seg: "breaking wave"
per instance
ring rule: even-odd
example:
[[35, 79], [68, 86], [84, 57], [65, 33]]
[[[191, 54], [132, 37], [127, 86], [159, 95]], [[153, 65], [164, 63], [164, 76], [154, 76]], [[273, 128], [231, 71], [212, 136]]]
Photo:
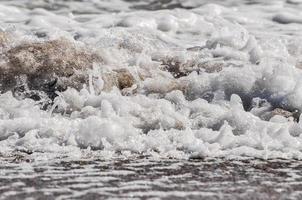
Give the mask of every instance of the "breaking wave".
[[150, 1], [140, 2], [117, 1], [109, 4], [102, 3], [98, 4], [94, 1], [57, 1], [53, 3], [46, 1], [24, 1], [16, 2], [4, 1], [0, 6], [1, 21], [0, 46], [1, 57], [0, 70], [0, 153], [4, 155], [19, 151], [29, 153], [40, 152], [61, 155], [76, 156], [88, 153], [111, 157], [118, 154], [129, 156], [135, 154], [150, 156], [179, 158], [248, 156], [260, 158], [302, 158], [302, 124], [299, 119], [302, 108], [302, 58], [301, 27], [302, 16], [292, 14], [298, 12], [301, 6], [299, 1], [273, 1], [269, 3], [253, 1], [237, 5], [232, 1], [227, 1], [223, 5], [213, 4], [206, 4], [201, 1], [180, 1], [157, 5]]

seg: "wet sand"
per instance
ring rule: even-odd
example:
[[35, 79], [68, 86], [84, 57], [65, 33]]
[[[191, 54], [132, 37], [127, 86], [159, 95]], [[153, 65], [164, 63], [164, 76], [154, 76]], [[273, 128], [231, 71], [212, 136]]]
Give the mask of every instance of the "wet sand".
[[39, 199], [150, 199], [246, 199], [302, 199], [302, 161], [292, 160], [262, 160], [249, 158], [243, 159], [199, 159], [187, 160], [161, 159], [157, 160], [141, 157], [130, 159], [119, 158], [111, 160], [86, 160], [68, 161], [61, 159], [50, 162], [36, 162], [20, 156], [1, 158], [1, 166], [0, 187], [1, 199], [26, 199], [30, 198]]

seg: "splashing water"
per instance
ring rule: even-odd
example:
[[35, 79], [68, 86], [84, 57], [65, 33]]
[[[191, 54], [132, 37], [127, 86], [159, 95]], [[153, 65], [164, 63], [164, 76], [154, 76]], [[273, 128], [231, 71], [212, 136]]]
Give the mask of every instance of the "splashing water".
[[302, 125], [298, 118], [302, 109], [301, 54], [301, 16], [292, 13], [298, 13], [301, 6], [300, 1], [274, 1], [270, 2], [252, 1], [239, 2], [227, 1], [222, 4], [208, 4], [202, 1], [184, 0], [158, 4], [151, 1], [136, 2], [119, 0], [108, 3], [101, 1], [2, 1], [0, 7], [2, 31], [0, 35], [1, 60], [0, 133], [0, 154], [9, 155], [17, 151], [32, 153], [42, 152], [59, 156], [82, 157], [88, 152], [107, 159], [117, 155], [129, 156], [135, 154], [158, 157], [178, 158], [247, 156], [258, 158], [293, 158], [300, 159], [302, 155]]

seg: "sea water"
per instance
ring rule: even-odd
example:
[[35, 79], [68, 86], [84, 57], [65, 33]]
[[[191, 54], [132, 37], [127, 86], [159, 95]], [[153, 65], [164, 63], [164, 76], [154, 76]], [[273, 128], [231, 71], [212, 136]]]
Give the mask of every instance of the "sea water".
[[[10, 70], [7, 59], [9, 52], [25, 44], [41, 44], [53, 41], [65, 41], [68, 45], [62, 49], [78, 48], [84, 53], [97, 55], [100, 59], [88, 60], [89, 64], [82, 64], [78, 74], [85, 74], [86, 79], [82, 82], [71, 80], [64, 90], [56, 91], [47, 106], [41, 106], [41, 102], [26, 96], [16, 95], [14, 87], [6, 83], [11, 79], [26, 78], [26, 73], [33, 75], [39, 73], [34, 66], [40, 66], [36, 59], [34, 49], [29, 55], [20, 53], [18, 59], [24, 61], [13, 69], [13, 75], [1, 83], [3, 90], [0, 96], [0, 155], [5, 158], [24, 156], [31, 162], [62, 161], [87, 159], [98, 160], [131, 159], [138, 157], [154, 159], [240, 159], [302, 159], [302, 124], [299, 118], [302, 111], [302, 13], [302, 0], [287, 0], [264, 1], [256, 0], [237, 1], [231, 0], [223, 1], [175, 0], [161, 2], [149, 0], [141, 1], [114, 0], [110, 1], [101, 0], [71, 1], [31, 0], [2, 1], [0, 3], [0, 21], [1, 33], [5, 39], [0, 47], [1, 57], [0, 69], [3, 73]], [[111, 88], [106, 86], [107, 75], [113, 73], [117, 76], [124, 70], [131, 78], [129, 87], [122, 88], [112, 82]], [[50, 73], [59, 74], [62, 69], [56, 68]]]

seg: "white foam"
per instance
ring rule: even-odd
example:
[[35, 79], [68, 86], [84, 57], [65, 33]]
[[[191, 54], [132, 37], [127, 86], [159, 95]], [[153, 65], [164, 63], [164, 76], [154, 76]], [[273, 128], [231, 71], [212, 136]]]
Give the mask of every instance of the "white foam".
[[[240, 4], [235, 8], [230, 5], [205, 4], [198, 1], [181, 1], [182, 6], [194, 6], [193, 10], [178, 9], [154, 11], [135, 11], [129, 2], [117, 1], [111, 3], [101, 4], [95, 1], [65, 3], [68, 7], [63, 11], [48, 11], [41, 8], [32, 10], [28, 8], [14, 6], [8, 1], [0, 5], [1, 16], [0, 24], [12, 34], [16, 36], [15, 43], [25, 40], [36, 41], [34, 31], [44, 31], [47, 35], [46, 40], [63, 36], [72, 40], [75, 34], [79, 34], [78, 45], [92, 47], [102, 55], [106, 64], [96, 63], [90, 73], [89, 85], [80, 91], [70, 88], [58, 95], [52, 110], [42, 111], [35, 101], [29, 99], [17, 100], [8, 92], [0, 96], [0, 135], [1, 153], [7, 153], [18, 150], [73, 155], [77, 156], [84, 149], [91, 148], [109, 157], [122, 151], [126, 155], [136, 153], [155, 156], [184, 158], [200, 156], [248, 156], [264, 158], [302, 158], [301, 122], [294, 122], [292, 117], [275, 116], [265, 119], [270, 113], [273, 106], [302, 110], [302, 95], [301, 70], [297, 66], [302, 54], [295, 50], [301, 45], [299, 40], [302, 27], [277, 23], [272, 20], [283, 23], [300, 23], [298, 17], [279, 11], [286, 6], [282, 3], [267, 6], [265, 2], [255, 5]], [[102, 91], [105, 82], [100, 78], [102, 73], [122, 68], [128, 69], [135, 78], [136, 84], [127, 96], [116, 88], [109, 91]], [[192, 70], [179, 78], [174, 78], [170, 72], [162, 70], [161, 60], [172, 58], [184, 63], [184, 70]], [[223, 67], [219, 70], [209, 73], [197, 67], [216, 62]], [[88, 13], [98, 11], [98, 15], [94, 14], [80, 14], [73, 12], [83, 6]], [[187, 47], [199, 46], [200, 51], [186, 51]], [[252, 109], [246, 110], [251, 102], [256, 103]], [[91, 6], [92, 2], [103, 9]], [[124, 11], [113, 14], [113, 10]], [[190, 69], [190, 62], [195, 66]], [[18, 6], [24, 4], [15, 2]], [[286, 31], [292, 34], [285, 35]], [[75, 14], [69, 15], [69, 11]]]

